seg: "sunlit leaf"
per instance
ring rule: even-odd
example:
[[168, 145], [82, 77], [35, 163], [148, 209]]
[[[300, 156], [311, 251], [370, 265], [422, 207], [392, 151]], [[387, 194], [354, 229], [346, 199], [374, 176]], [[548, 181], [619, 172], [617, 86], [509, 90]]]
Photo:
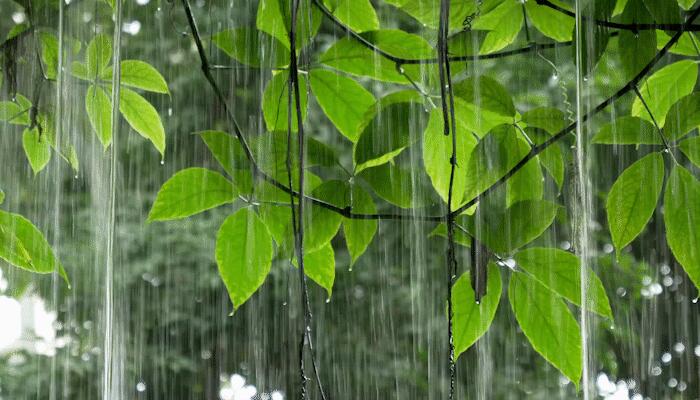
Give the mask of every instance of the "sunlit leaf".
[[100, 86], [90, 85], [85, 96], [86, 111], [92, 128], [105, 149], [111, 144], [112, 138], [112, 102], [108, 95]]
[[[274, 37], [288, 49], [290, 48], [290, 43], [289, 36], [291, 21], [291, 2], [284, 0], [260, 0], [258, 7], [256, 21], [256, 25], [258, 29]], [[322, 15], [319, 9], [311, 4], [311, 2], [300, 2], [299, 9], [297, 15], [297, 36], [296, 45], [298, 50], [310, 42], [317, 32], [320, 26], [322, 19]]]
[[[317, 250], [310, 252], [305, 252], [303, 257], [304, 261], [304, 269], [305, 275], [326, 290], [329, 299], [332, 295], [332, 291], [335, 278], [335, 256], [332, 245], [329, 243]], [[295, 257], [293, 265], [298, 266], [298, 263]]]
[[502, 285], [500, 271], [494, 263], [488, 263], [488, 279], [486, 295], [482, 297], [479, 305], [475, 301], [474, 292], [471, 285], [468, 273], [463, 274], [455, 283], [452, 290], [452, 302], [454, 309], [453, 321], [454, 327], [454, 336], [455, 356], [457, 357], [474, 344], [489, 328], [495, 316], [502, 293]]
[[[162, 75], [151, 65], [145, 62], [137, 60], [125, 60], [120, 62], [120, 84], [133, 87], [144, 90], [158, 93], [169, 94], [169, 90], [166, 82]], [[110, 67], [102, 75], [102, 79], [108, 81], [112, 80], [113, 71]]]
[[112, 48], [111, 39], [105, 34], [96, 34], [87, 46], [85, 61], [87, 78], [93, 80], [97, 79], [110, 64], [112, 56]]
[[138, 133], [145, 138], [149, 139], [157, 150], [163, 155], [165, 150], [165, 132], [159, 115], [155, 108], [144, 98], [137, 93], [129, 89], [122, 87], [120, 91], [120, 102], [119, 107], [120, 111], [131, 127]]
[[[674, 103], [683, 97], [691, 93], [696, 83], [698, 72], [698, 67], [696, 62], [691, 60], [682, 60], [669, 65], [657, 71], [646, 80], [639, 90], [650, 109], [655, 119], [660, 126], [664, 126], [666, 115], [669, 110]], [[632, 108], [632, 115], [637, 116], [646, 120], [652, 121], [651, 117], [644, 107], [640, 99], [635, 98]]]
[[[282, 131], [286, 132], [288, 127], [289, 73], [285, 71], [277, 74], [268, 82], [263, 95], [262, 106], [263, 114], [268, 131]], [[302, 120], [306, 119], [307, 111], [307, 87], [308, 83], [306, 75], [299, 74], [299, 95]], [[292, 107], [292, 124], [291, 128], [292, 132], [298, 131], [297, 115], [294, 107]], [[292, 105], [295, 106], [294, 93], [292, 93]]]
[[45, 168], [51, 157], [51, 150], [49, 141], [45, 133], [41, 135], [38, 128], [36, 127], [31, 129], [28, 128], [24, 129], [22, 141], [25, 154], [35, 175]]
[[481, 14], [474, 22], [473, 28], [479, 30], [485, 30], [489, 31], [482, 44], [480, 50], [480, 54], [488, 54], [500, 50], [513, 43], [521, 29], [523, 21], [523, 12], [521, 3], [514, 1], [503, 1], [499, 5], [489, 12]]
[[245, 168], [249, 165], [242, 146], [236, 137], [223, 131], [215, 131], [211, 130], [207, 131], [198, 132], [204, 142], [209, 150], [222, 167], [230, 176], [234, 176], [237, 169]]
[[332, 13], [342, 22], [356, 32], [364, 32], [379, 29], [379, 21], [375, 10], [370, 1], [371, 0], [322, 0]]
[[217, 172], [202, 168], [188, 168], [178, 172], [165, 182], [158, 192], [156, 199], [148, 217], [148, 221], [170, 220], [184, 218], [215, 207], [224, 204], [233, 202], [235, 193], [234, 184]]
[[[572, 34], [574, 27], [574, 18], [551, 8], [545, 5], [540, 5], [535, 1], [526, 1], [525, 6], [529, 20], [536, 28], [546, 36], [559, 42], [563, 42], [572, 40]], [[568, 9], [569, 7], [564, 3], [554, 0], [551, 2], [558, 6]]]

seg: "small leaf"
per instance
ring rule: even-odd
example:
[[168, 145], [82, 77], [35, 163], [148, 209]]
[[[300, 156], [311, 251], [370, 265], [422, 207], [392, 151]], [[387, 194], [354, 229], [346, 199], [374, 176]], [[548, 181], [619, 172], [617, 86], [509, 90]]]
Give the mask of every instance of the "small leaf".
[[[378, 224], [376, 220], [365, 220], [344, 218], [343, 225], [344, 235], [351, 258], [351, 265], [355, 263], [360, 256], [364, 253], [376, 234]], [[361, 186], [356, 184], [351, 187], [352, 193], [351, 199], [353, 204], [348, 204], [352, 212], [356, 214], [376, 214], [376, 207], [372, 198]]]
[[[166, 94], [169, 94], [167, 83], [161, 74], [152, 66], [145, 62], [137, 60], [123, 60], [120, 64], [120, 84], [127, 86], [133, 87], [147, 91]], [[113, 70], [111, 68], [104, 71], [101, 77], [103, 80], [112, 81]]]
[[[692, 92], [696, 82], [698, 73], [698, 67], [696, 62], [692, 60], [682, 60], [669, 65], [662, 68], [649, 77], [640, 88], [640, 92], [644, 98], [656, 121], [663, 127], [665, 123], [666, 115], [673, 104], [680, 99]], [[635, 98], [632, 108], [632, 116], [636, 116], [649, 121], [652, 121], [651, 117], [647, 111], [639, 98]]]
[[591, 143], [598, 144], [610, 144], [625, 145], [632, 144], [636, 145], [641, 144], [662, 144], [659, 133], [651, 122], [638, 117], [628, 116], [624, 116], [602, 126], [593, 138]]
[[89, 42], [86, 52], [86, 74], [88, 79], [93, 80], [97, 79], [109, 65], [112, 57], [112, 49], [111, 40], [106, 34], [98, 34]]
[[452, 290], [452, 301], [454, 309], [453, 321], [454, 327], [454, 335], [455, 357], [459, 356], [476, 342], [489, 328], [495, 316], [502, 293], [502, 285], [500, 271], [494, 263], [488, 263], [488, 287], [485, 295], [477, 305], [475, 301], [474, 292], [471, 286], [468, 272], [463, 274], [455, 283]]
[[40, 135], [38, 128], [36, 127], [32, 129], [26, 128], [23, 133], [23, 147], [32, 169], [35, 175], [45, 168], [51, 158], [50, 145], [46, 134]]
[[694, 137], [687, 139], [680, 142], [679, 147], [683, 154], [696, 166], [700, 167], [700, 137]]
[[28, 114], [29, 110], [24, 110], [16, 103], [9, 101], [2, 101], [0, 104], [0, 121], [23, 125], [27, 125], [29, 123], [28, 118]]
[[235, 193], [233, 183], [217, 172], [202, 168], [189, 168], [177, 172], [161, 187], [148, 217], [148, 221], [158, 221], [184, 218], [221, 205], [233, 202]]
[[533, 348], [577, 386], [581, 378], [583, 362], [579, 325], [564, 302], [540, 283], [524, 274], [516, 272], [512, 274], [509, 286], [509, 300], [517, 321]]
[[666, 186], [664, 198], [664, 219], [666, 227], [666, 236], [668, 244], [675, 258], [682, 266], [696, 287], [700, 289], [700, 200], [700, 183], [689, 171], [682, 167], [676, 165], [671, 173]]
[[[306, 251], [303, 257], [304, 261], [304, 269], [305, 275], [315, 282], [320, 286], [326, 290], [329, 300], [332, 294], [332, 291], [335, 278], [335, 257], [333, 248], [329, 242], [317, 250], [310, 252]], [[293, 261], [294, 265], [298, 267], [298, 263], [295, 257]]]
[[[264, 117], [268, 131], [281, 131], [286, 132], [288, 125], [288, 100], [289, 73], [285, 71], [277, 74], [269, 81], [263, 94], [262, 107]], [[307, 113], [307, 87], [308, 83], [305, 75], [299, 74], [299, 95], [302, 119], [305, 120]], [[295, 109], [294, 93], [292, 93], [292, 132], [297, 132], [298, 129], [297, 116]]]
[[317, 101], [326, 115], [341, 133], [352, 142], [356, 142], [361, 132], [360, 127], [365, 113], [375, 102], [375, 97], [358, 83], [351, 79], [327, 70], [315, 69], [310, 72], [310, 84]]
[[55, 79], [57, 75], [58, 61], [58, 39], [54, 34], [46, 32], [41, 32], [39, 35], [41, 46], [41, 56], [44, 67], [46, 78], [51, 79]]
[[216, 260], [220, 274], [229, 293], [234, 308], [238, 308], [262, 285], [270, 270], [273, 253], [271, 239], [267, 229], [260, 219], [252, 210], [244, 208], [229, 216], [221, 226], [217, 234], [216, 243]]
[[638, 236], [647, 224], [655, 209], [663, 186], [664, 166], [662, 154], [657, 152], [648, 155], [634, 163], [621, 174], [613, 185], [608, 196], [606, 206], [608, 221], [613, 242], [618, 253]]
[[137, 93], [129, 89], [122, 87], [120, 90], [120, 102], [119, 107], [120, 111], [131, 127], [142, 136], [150, 140], [162, 156], [165, 150], [165, 132], [159, 115], [155, 108], [144, 98]]
[[324, 0], [324, 2], [330, 10], [333, 15], [346, 25], [356, 32], [362, 32], [375, 30], [379, 29], [379, 21], [376, 12], [374, 8], [369, 0]]
[[100, 86], [90, 85], [87, 90], [85, 99], [86, 105], [86, 109], [90, 123], [97, 136], [105, 149], [111, 144], [112, 136], [112, 103], [106, 92]]
[[[580, 262], [577, 256], [569, 252], [554, 248], [528, 248], [517, 253], [514, 258], [518, 265], [532, 277], [552, 291], [563, 297], [577, 306], [581, 307], [581, 269]], [[611, 320], [613, 317], [608, 298], [602, 283], [596, 274], [587, 267], [587, 293], [588, 297], [586, 309], [594, 312]]]
[[287, 47], [275, 38], [263, 32], [254, 29], [244, 28], [231, 29], [222, 31], [212, 36], [211, 41], [230, 57], [233, 58], [243, 64], [255, 67], [279, 68], [289, 64], [289, 51]]

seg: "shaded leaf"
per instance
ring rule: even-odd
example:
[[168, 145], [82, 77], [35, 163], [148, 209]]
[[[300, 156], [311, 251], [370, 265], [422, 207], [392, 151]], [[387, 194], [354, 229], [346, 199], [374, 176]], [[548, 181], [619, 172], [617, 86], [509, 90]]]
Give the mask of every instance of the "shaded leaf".
[[233, 58], [243, 64], [255, 67], [266, 67], [273, 68], [285, 66], [289, 64], [289, 52], [288, 47], [277, 39], [263, 32], [250, 28], [243, 28], [224, 30], [213, 35], [211, 39], [213, 43], [230, 57]]
[[689, 171], [682, 167], [676, 165], [671, 173], [666, 186], [664, 198], [664, 219], [666, 227], [666, 236], [668, 244], [675, 258], [684, 269], [695, 286], [700, 288], [700, 200], [700, 183]]
[[[263, 94], [262, 106], [263, 114], [268, 131], [282, 131], [286, 132], [288, 127], [289, 73], [285, 71], [276, 74], [268, 83]], [[308, 83], [305, 75], [299, 74], [299, 96], [302, 119], [305, 120], [307, 113], [307, 87]], [[292, 92], [292, 132], [297, 132], [298, 128], [297, 118], [295, 109], [294, 94]]]
[[108, 95], [100, 86], [90, 85], [87, 90], [85, 99], [87, 115], [93, 130], [105, 149], [111, 144], [112, 138], [112, 102]]

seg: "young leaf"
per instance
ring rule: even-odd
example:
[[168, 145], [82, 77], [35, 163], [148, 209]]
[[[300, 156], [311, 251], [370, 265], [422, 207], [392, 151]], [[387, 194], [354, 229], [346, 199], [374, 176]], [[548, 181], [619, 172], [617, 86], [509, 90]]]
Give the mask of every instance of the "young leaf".
[[[450, 158], [452, 151], [452, 139], [451, 135], [445, 136], [443, 128], [444, 124], [441, 110], [435, 109], [430, 114], [429, 121], [423, 136], [423, 159], [426, 171], [430, 178], [434, 188], [443, 200], [447, 202], [448, 198], [451, 168]], [[457, 161], [454, 174], [452, 208], [456, 209], [461, 205], [466, 186], [466, 177], [468, 161], [477, 141], [471, 133], [458, 121], [455, 133], [457, 145], [456, 153]]]
[[633, 164], [622, 173], [613, 185], [608, 196], [606, 204], [607, 216], [613, 243], [617, 249], [618, 253], [638, 236], [647, 224], [655, 209], [663, 186], [664, 164], [661, 153], [655, 152], [644, 157]]
[[122, 86], [120, 90], [120, 102], [119, 107], [120, 111], [131, 127], [142, 136], [150, 140], [162, 156], [165, 150], [165, 132], [159, 115], [155, 108], [144, 98], [137, 93]]
[[700, 200], [700, 183], [689, 171], [682, 167], [676, 165], [671, 173], [666, 186], [664, 198], [664, 219], [666, 227], [666, 236], [668, 244], [675, 258], [682, 266], [696, 287], [700, 288]]
[[[698, 67], [696, 62], [692, 60], [682, 60], [669, 65], [657, 71], [646, 80], [644, 84], [640, 87], [640, 92], [644, 98], [655, 119], [663, 128], [667, 113], [673, 104], [680, 99], [692, 92], [696, 82], [698, 73]], [[649, 121], [652, 121], [651, 117], [647, 111], [639, 98], [635, 98], [632, 108], [632, 116], [636, 116]]]
[[216, 243], [216, 260], [220, 275], [227, 289], [234, 307], [239, 308], [263, 283], [270, 270], [273, 253], [271, 239], [266, 227], [259, 218], [252, 210], [244, 208], [229, 216], [221, 226], [217, 234]]
[[86, 74], [88, 79], [94, 80], [101, 75], [103, 71], [109, 66], [112, 56], [112, 49], [111, 40], [106, 34], [98, 34], [89, 42], [86, 52]]
[[[169, 90], [166, 82], [162, 75], [152, 66], [145, 62], [137, 60], [125, 60], [120, 62], [120, 84], [152, 92], [169, 94]], [[111, 68], [104, 71], [101, 77], [104, 80], [111, 81], [113, 72]]]
[[100, 86], [90, 85], [87, 90], [85, 99], [88, 118], [93, 129], [105, 150], [111, 144], [112, 136], [112, 104], [108, 95]]
[[[577, 256], [569, 252], [554, 248], [528, 248], [517, 253], [514, 258], [518, 266], [527, 272], [533, 278], [554, 292], [576, 305], [581, 307], [581, 269], [580, 262]], [[608, 298], [602, 283], [596, 274], [587, 268], [587, 300], [586, 309], [594, 312], [611, 320], [613, 317]]]
[[366, 111], [376, 102], [373, 95], [352, 79], [343, 76], [330, 71], [319, 69], [313, 69], [310, 73], [310, 84], [317, 101], [326, 115], [341, 133], [353, 143], [357, 141], [361, 132], [359, 129]]
[[[376, 234], [378, 224], [376, 220], [367, 220], [351, 219], [345, 218], [343, 221], [343, 229], [346, 242], [351, 258], [351, 266], [355, 263], [360, 256], [364, 253]], [[364, 214], [372, 214], [376, 213], [376, 207], [372, 198], [361, 186], [356, 184], [351, 187], [352, 192], [351, 199], [353, 204], [348, 204], [353, 213]]]
[[229, 56], [243, 64], [255, 67], [279, 68], [289, 64], [289, 51], [287, 47], [275, 38], [263, 32], [254, 29], [244, 28], [231, 29], [222, 31], [212, 36], [211, 41]]
[[679, 147], [683, 154], [696, 166], [700, 167], [700, 137], [696, 136], [682, 141], [679, 145]]
[[356, 32], [362, 32], [375, 30], [379, 30], [379, 21], [375, 10], [370, 1], [371, 0], [325, 0], [323, 1], [333, 14], [342, 22]]
[[189, 168], [177, 172], [161, 187], [148, 217], [148, 221], [157, 221], [178, 219], [187, 217], [220, 205], [233, 202], [235, 193], [233, 183], [217, 172], [202, 168]]
[[[329, 299], [332, 294], [332, 290], [335, 278], [335, 257], [333, 247], [329, 243], [316, 250], [311, 252], [307, 252], [303, 255], [305, 275], [315, 282], [320, 286], [325, 289]], [[294, 257], [293, 264], [298, 267], [298, 262]]]
[[[286, 132], [288, 124], [288, 83], [289, 73], [285, 71], [277, 74], [269, 81], [263, 94], [262, 107], [264, 117], [268, 131], [281, 131]], [[303, 121], [306, 117], [307, 111], [307, 87], [308, 83], [305, 75], [299, 74], [299, 94], [301, 111]], [[294, 92], [292, 95], [292, 132], [297, 132], [298, 126], [294, 100]]]
[[452, 291], [454, 335], [455, 357], [458, 357], [471, 346], [487, 331], [495, 316], [502, 293], [502, 282], [499, 268], [493, 263], [488, 264], [488, 279], [486, 295], [482, 297], [479, 305], [475, 301], [474, 292], [471, 286], [468, 272], [464, 274], [454, 283]]
[[577, 386], [581, 378], [583, 362], [579, 325], [564, 302], [540, 283], [524, 274], [515, 272], [511, 276], [508, 293], [511, 306], [520, 327], [534, 349]]
[[602, 126], [593, 138], [591, 143], [598, 144], [632, 144], [636, 145], [641, 144], [662, 144], [659, 133], [651, 122], [638, 117], [628, 116], [624, 116]]
[[[524, 3], [529, 21], [544, 35], [559, 42], [563, 42], [572, 40], [572, 34], [575, 22], [574, 18], [551, 8], [545, 5], [540, 5], [535, 1], [528, 1]], [[562, 8], [569, 8], [567, 5], [556, 0], [552, 0], [553, 3]]]
[[41, 136], [37, 127], [32, 129], [26, 128], [23, 133], [23, 147], [32, 169], [35, 175], [45, 168], [51, 158], [50, 145], [46, 133]]

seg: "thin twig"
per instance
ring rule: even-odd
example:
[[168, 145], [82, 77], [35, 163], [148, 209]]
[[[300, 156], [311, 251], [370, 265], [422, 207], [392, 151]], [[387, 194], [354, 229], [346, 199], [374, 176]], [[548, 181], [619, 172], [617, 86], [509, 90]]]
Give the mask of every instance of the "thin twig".
[[669, 153], [675, 164], [678, 164], [678, 162], [674, 155], [664, 134], [652, 112], [644, 98], [636, 85], [634, 85], [633, 89], [635, 93], [643, 105], [645, 109], [649, 115], [656, 130], [664, 146], [667, 153]]

